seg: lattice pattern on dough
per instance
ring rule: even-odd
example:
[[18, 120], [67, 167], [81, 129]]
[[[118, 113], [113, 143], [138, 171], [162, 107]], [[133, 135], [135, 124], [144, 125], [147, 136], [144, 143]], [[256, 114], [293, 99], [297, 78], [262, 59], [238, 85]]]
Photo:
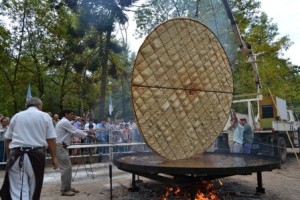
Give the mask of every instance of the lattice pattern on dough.
[[218, 40], [208, 28], [199, 22], [188, 18], [176, 18], [165, 22], [158, 26], [147, 36], [138, 53], [132, 74], [131, 91], [133, 104], [139, 128], [146, 141], [153, 150], [166, 159], [174, 160], [188, 158], [192, 157], [208, 149], [215, 140], [224, 127], [228, 118], [232, 101], [233, 81], [230, 66], [226, 54]]

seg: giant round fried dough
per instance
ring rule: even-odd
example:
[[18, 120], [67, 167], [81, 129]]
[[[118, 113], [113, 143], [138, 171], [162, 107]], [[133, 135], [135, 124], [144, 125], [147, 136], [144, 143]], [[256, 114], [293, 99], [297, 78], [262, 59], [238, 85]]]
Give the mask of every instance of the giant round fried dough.
[[132, 74], [131, 87], [132, 101], [139, 129], [150, 148], [164, 158], [171, 160], [175, 160], [189, 158], [205, 151], [211, 146], [226, 124], [230, 111], [233, 95], [233, 80], [230, 65], [226, 53], [218, 40], [212, 31], [198, 21], [187, 18], [176, 18], [167, 21], [156, 27], [146, 38], [139, 50], [134, 66]]

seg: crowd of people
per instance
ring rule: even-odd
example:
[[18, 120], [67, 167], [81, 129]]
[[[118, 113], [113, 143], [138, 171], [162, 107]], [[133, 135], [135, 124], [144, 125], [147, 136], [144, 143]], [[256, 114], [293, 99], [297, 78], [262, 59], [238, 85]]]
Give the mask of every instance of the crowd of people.
[[[71, 124], [76, 128], [80, 130], [89, 130], [96, 138], [95, 142], [89, 138], [85, 138], [72, 135], [70, 144], [78, 144], [101, 143], [122, 143], [139, 142], [143, 142], [141, 135], [140, 135], [136, 124], [133, 119], [128, 122], [124, 122], [123, 120], [118, 120], [112, 121], [108, 118], [104, 118], [99, 122], [95, 119], [85, 117], [75, 116], [71, 120]], [[0, 162], [5, 162], [6, 158], [4, 144], [4, 134], [8, 127], [10, 118], [4, 116], [0, 113], [0, 155]], [[49, 111], [48, 113], [52, 119], [53, 124], [54, 128], [61, 119], [58, 114], [53, 114]], [[98, 148], [96, 153], [108, 154], [108, 148]], [[79, 150], [75, 149], [71, 151], [71, 155], [79, 155]], [[113, 149], [116, 151], [124, 151], [124, 148], [117, 149], [119, 150]]]
[[[134, 142], [143, 142], [132, 119], [129, 123], [121, 122], [112, 123], [108, 118], [103, 118], [99, 123], [90, 118], [76, 116], [72, 110], [65, 109], [61, 112], [62, 116], [61, 119], [58, 114], [47, 113], [42, 111], [43, 104], [39, 98], [33, 97], [26, 101], [27, 109], [16, 113], [11, 119], [0, 114], [0, 142], [1, 162], [6, 162], [6, 172], [3, 184], [0, 193], [1, 199], [31, 199], [36, 200], [40, 199], [45, 165], [46, 153], [50, 154], [54, 169], [59, 168], [61, 173], [61, 196], [73, 196], [80, 191], [71, 187], [72, 177], [72, 168], [70, 158], [70, 152], [67, 147], [72, 144], [85, 143], [115, 143], [120, 142], [125, 143]], [[108, 148], [97, 148], [97, 153], [102, 154], [108, 153]], [[72, 154], [78, 154], [75, 149]]]
[[[88, 131], [92, 133], [96, 138], [95, 142], [89, 138], [83, 138], [75, 136], [72, 136], [72, 144], [80, 144], [98, 143], [102, 144], [113, 143], [124, 143], [139, 142], [143, 142], [142, 138], [139, 133], [136, 123], [132, 120], [126, 123], [126, 122], [118, 120], [112, 121], [106, 117], [101, 119], [99, 122], [93, 119], [89, 119], [85, 120], [85, 119], [78, 116], [70, 123], [78, 129]], [[99, 147], [93, 152], [90, 153], [105, 154], [109, 153], [108, 147]], [[114, 148], [114, 151], [128, 151], [129, 147], [120, 148], [120, 149]], [[79, 151], [75, 149], [70, 153], [73, 155], [78, 155]]]
[[[0, 128], [0, 139], [1, 161], [6, 162], [6, 172], [3, 184], [0, 193], [1, 199], [31, 199], [35, 200], [39, 199], [42, 187], [47, 150], [50, 155], [54, 169], [59, 168], [61, 173], [61, 195], [66, 196], [73, 196], [80, 191], [71, 187], [72, 177], [72, 169], [70, 157], [70, 153], [77, 156], [79, 152], [75, 150], [69, 151], [68, 146], [72, 144], [85, 143], [120, 143], [143, 142], [136, 125], [132, 119], [128, 123], [117, 121], [113, 122], [107, 118], [102, 118], [99, 122], [91, 118], [87, 118], [76, 116], [72, 110], [66, 109], [62, 111], [62, 118], [57, 114], [47, 113], [42, 111], [42, 102], [39, 98], [33, 97], [26, 102], [27, 110], [16, 113], [11, 119], [0, 114], [0, 119], [1, 123]], [[238, 120], [235, 114], [229, 129], [228, 140], [231, 152], [236, 153], [245, 153], [250, 154], [253, 140], [253, 134], [250, 126], [244, 117]], [[107, 147], [100, 147], [91, 153], [106, 154], [109, 152]], [[129, 151], [130, 145], [124, 145], [121, 151]], [[118, 148], [113, 151], [120, 151]]]

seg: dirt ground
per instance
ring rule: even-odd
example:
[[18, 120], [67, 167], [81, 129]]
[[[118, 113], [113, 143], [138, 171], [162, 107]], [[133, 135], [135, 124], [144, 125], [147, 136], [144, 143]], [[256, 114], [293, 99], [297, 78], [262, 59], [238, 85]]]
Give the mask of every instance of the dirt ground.
[[[146, 200], [164, 199], [162, 197], [166, 190], [166, 186], [158, 182], [141, 177], [139, 177], [140, 181], [138, 185], [140, 189], [138, 192], [131, 192], [127, 190], [131, 187], [132, 174], [119, 170], [113, 166], [112, 177], [112, 197], [110, 191], [109, 163], [98, 163], [90, 165], [88, 164], [73, 165], [73, 179], [72, 186], [81, 191], [73, 197], [68, 197], [60, 196], [60, 175], [59, 171], [55, 171], [49, 167], [46, 170], [41, 199], [44, 200], [65, 200], [69, 199], [102, 200], [110, 199], [119, 200], [137, 200], [141, 199]], [[286, 163], [282, 165], [281, 169], [277, 169], [270, 172], [262, 172], [263, 186], [265, 189], [265, 194], [256, 194], [257, 180], [256, 172], [252, 175], [242, 176], [238, 175], [219, 179], [223, 184], [218, 191], [221, 195], [223, 199], [232, 199], [255, 200], [259, 199], [264, 200], [298, 200], [300, 192], [300, 166], [294, 154], [289, 154]], [[0, 170], [0, 182], [2, 183], [5, 170]], [[183, 197], [181, 198], [176, 197], [167, 199], [187, 199]]]

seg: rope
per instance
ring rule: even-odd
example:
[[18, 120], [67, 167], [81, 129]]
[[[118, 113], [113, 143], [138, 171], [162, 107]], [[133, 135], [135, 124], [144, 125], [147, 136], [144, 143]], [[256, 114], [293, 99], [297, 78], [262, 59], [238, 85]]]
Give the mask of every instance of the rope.
[[19, 158], [19, 167], [21, 171], [20, 175], [21, 177], [20, 176], [21, 180], [21, 187], [20, 196], [20, 200], [24, 199], [23, 198], [23, 190], [24, 176], [25, 172], [24, 165], [24, 156], [25, 156], [23, 152]]
[[272, 145], [267, 143], [253, 143], [256, 144], [267, 146], [278, 148], [284, 149], [285, 147], [280, 146], [276, 145]]
[[[251, 144], [265, 146], [274, 147], [279, 149], [280, 148], [281, 149], [285, 149], [285, 147], [280, 146], [276, 145], [272, 145], [268, 143], [258, 143], [256, 142]], [[228, 148], [218, 148], [218, 150], [228, 150]]]
[[152, 86], [140, 85], [132, 84], [133, 87], [151, 88], [159, 89], [174, 90], [180, 90], [189, 91], [192, 95], [195, 92], [205, 92], [222, 93], [231, 94], [233, 93], [229, 91], [225, 91], [211, 90], [200, 89], [188, 88], [179, 88], [171, 87], [155, 86], [156, 85]]

